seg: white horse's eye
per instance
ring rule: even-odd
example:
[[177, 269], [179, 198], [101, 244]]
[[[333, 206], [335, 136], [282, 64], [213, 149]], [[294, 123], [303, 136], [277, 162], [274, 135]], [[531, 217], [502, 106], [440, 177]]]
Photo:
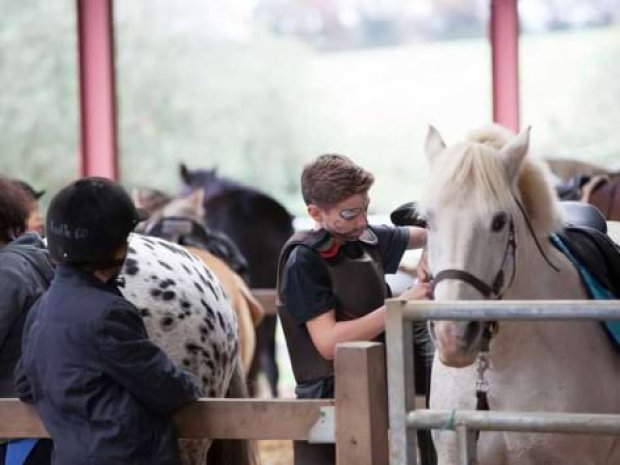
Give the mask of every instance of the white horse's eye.
[[494, 215], [491, 228], [493, 232], [498, 232], [502, 230], [505, 225], [507, 221], [507, 215], [505, 212], [501, 212]]

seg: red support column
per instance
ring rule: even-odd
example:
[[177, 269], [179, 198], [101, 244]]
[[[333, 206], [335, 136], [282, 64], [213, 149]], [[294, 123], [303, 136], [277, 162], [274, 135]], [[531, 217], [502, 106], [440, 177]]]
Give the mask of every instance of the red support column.
[[493, 99], [493, 120], [515, 131], [519, 130], [519, 24], [517, 5], [517, 0], [491, 0], [490, 36], [492, 51]]
[[112, 12], [112, 0], [76, 0], [78, 35], [80, 106], [81, 176], [95, 175], [118, 179], [116, 128], [114, 50]]

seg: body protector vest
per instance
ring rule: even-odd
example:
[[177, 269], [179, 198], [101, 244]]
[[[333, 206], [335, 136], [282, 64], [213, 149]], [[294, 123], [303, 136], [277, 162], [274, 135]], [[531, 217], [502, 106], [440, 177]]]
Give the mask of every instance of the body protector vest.
[[366, 229], [358, 241], [340, 242], [324, 230], [314, 231], [301, 231], [293, 235], [284, 246], [281, 253], [278, 266], [277, 305], [291, 360], [294, 374], [298, 384], [310, 382], [333, 375], [333, 362], [322, 357], [314, 345], [305, 324], [299, 324], [287, 310], [285, 298], [282, 291], [282, 280], [284, 268], [290, 254], [295, 247], [308, 247], [315, 251], [321, 258], [326, 267], [337, 302], [335, 310], [336, 321], [346, 321], [361, 317], [382, 306], [390, 291], [385, 282], [383, 264], [379, 253], [376, 234], [370, 229]]

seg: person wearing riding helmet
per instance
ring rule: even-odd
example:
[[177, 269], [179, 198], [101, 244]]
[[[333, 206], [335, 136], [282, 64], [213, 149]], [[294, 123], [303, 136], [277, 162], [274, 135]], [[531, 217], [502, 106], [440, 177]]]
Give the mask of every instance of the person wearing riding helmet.
[[149, 340], [143, 321], [136, 307], [123, 298], [117, 287], [117, 279], [128, 250], [127, 236], [146, 215], [135, 208], [128, 194], [116, 183], [107, 179], [92, 177], [78, 180], [61, 190], [52, 200], [47, 214], [46, 227], [49, 251], [57, 266], [52, 284], [32, 309], [24, 327], [21, 359], [16, 370], [16, 385], [19, 398], [34, 405], [54, 442], [53, 464], [88, 465], [155, 464], [177, 465], [181, 463], [175, 430], [170, 417], [178, 408], [198, 398], [200, 389], [193, 376], [176, 367], [162, 350]]
[[[48, 287], [54, 274], [52, 263], [41, 239], [36, 233], [26, 232], [29, 209], [29, 199], [26, 192], [12, 180], [0, 176], [0, 287], [1, 291], [0, 296], [0, 398], [13, 398], [18, 395], [14, 385], [13, 372], [21, 353], [22, 332], [26, 318], [33, 304]], [[0, 441], [0, 464], [13, 463], [13, 457], [17, 455], [25, 457], [25, 465], [49, 463], [51, 448], [51, 440], [27, 440]]]

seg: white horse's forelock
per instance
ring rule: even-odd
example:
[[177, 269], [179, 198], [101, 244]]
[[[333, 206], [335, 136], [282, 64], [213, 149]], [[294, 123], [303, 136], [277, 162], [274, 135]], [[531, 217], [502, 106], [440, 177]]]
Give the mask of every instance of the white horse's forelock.
[[530, 219], [537, 236], [544, 237], [562, 228], [563, 220], [556, 196], [548, 180], [549, 176], [544, 165], [528, 155], [524, 159], [521, 165], [517, 182], [518, 192], [513, 192], [509, 185], [505, 168], [501, 159], [498, 155], [500, 149], [514, 136], [512, 132], [500, 125], [489, 125], [469, 133], [467, 140], [449, 147], [434, 160], [431, 167], [426, 198], [422, 198], [421, 209], [427, 211], [435, 205], [445, 205], [451, 203], [466, 208], [479, 217], [489, 217], [497, 210], [506, 210], [516, 214], [516, 205], [513, 195], [519, 196]]

